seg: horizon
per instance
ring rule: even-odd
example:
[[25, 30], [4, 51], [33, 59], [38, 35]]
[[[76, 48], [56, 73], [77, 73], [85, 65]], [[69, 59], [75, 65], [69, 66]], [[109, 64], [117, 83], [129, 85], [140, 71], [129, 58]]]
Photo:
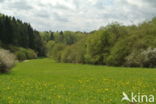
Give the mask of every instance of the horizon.
[[52, 0], [54, 1], [42, 0], [39, 1], [35, 0], [22, 0], [24, 1], [16, 0], [0, 0], [0, 5], [1, 13], [10, 16], [12, 16], [25, 22], [30, 23], [33, 28], [39, 31], [75, 31], [88, 32], [93, 31], [98, 29], [102, 26], [105, 26], [111, 23], [116, 22], [117, 22], [123, 25], [136, 25], [144, 21], [148, 21], [155, 17], [156, 15], [155, 10], [156, 12], [156, 1], [152, 0], [149, 1], [145, 0], [91, 0], [85, 0], [87, 1], [79, 0]]

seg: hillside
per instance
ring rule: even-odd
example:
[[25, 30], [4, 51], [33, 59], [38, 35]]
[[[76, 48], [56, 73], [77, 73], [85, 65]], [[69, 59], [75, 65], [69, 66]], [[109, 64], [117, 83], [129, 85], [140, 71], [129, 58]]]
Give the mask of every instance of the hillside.
[[[79, 38], [79, 40], [70, 44], [65, 44], [67, 43], [73, 39], [74, 38], [68, 38], [68, 36], [65, 32], [61, 32], [56, 34], [54, 33], [53, 39], [50, 39], [50, 36], [48, 41], [46, 41], [48, 46], [49, 57], [51, 57], [59, 62], [74, 63], [78, 63], [100, 65], [122, 66], [135, 67], [156, 67], [156, 20], [154, 17], [151, 21], [147, 21], [141, 24], [137, 25], [125, 26], [117, 23], [113, 23], [97, 30], [89, 33], [80, 33], [83, 37]], [[72, 37], [77, 37], [77, 35], [76, 35]]]
[[42, 57], [51, 57], [59, 62], [72, 63], [81, 63], [85, 64], [104, 65], [116, 66], [137, 67], [156, 67], [156, 18], [154, 18], [150, 21], [146, 21], [138, 25], [134, 25], [128, 26], [122, 25], [116, 22], [108, 25], [97, 30], [89, 32], [83, 32], [63, 31], [51, 32], [53, 31], [40, 32], [33, 29], [30, 25], [12, 17], [6, 16], [1, 14], [0, 19], [0, 46], [11, 51], [16, 55], [18, 60], [23, 60], [36, 58], [37, 56]]

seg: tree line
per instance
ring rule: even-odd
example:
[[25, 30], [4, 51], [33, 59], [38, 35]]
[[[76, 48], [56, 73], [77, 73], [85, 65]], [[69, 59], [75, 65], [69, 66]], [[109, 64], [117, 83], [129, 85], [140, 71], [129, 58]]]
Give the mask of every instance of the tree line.
[[108, 25], [97, 30], [93, 31], [89, 33], [75, 32], [68, 32], [70, 31], [51, 33], [52, 32], [47, 32], [48, 35], [44, 35], [44, 38], [46, 37], [45, 36], [49, 36], [49, 38], [45, 39], [47, 44], [48, 54], [49, 52], [48, 56], [53, 58], [54, 59], [59, 62], [76, 63], [88, 64], [101, 65], [122, 66], [133, 67], [156, 67], [156, 18], [154, 18], [150, 21], [146, 21], [142, 23], [137, 25], [125, 26], [120, 24], [116, 22]]
[[22, 21], [13, 17], [7, 16], [6, 15], [0, 14], [0, 47], [7, 49], [13, 52], [18, 55], [20, 59], [26, 59], [27, 56], [32, 54], [36, 54], [38, 56], [45, 56], [45, 48], [44, 43], [39, 34], [39, 32], [33, 29], [30, 24], [22, 22]]
[[20, 60], [31, 59], [39, 57], [51, 57], [59, 62], [76, 63], [88, 64], [101, 65], [122, 66], [135, 67], [156, 67], [156, 18], [154, 18], [150, 21], [146, 21], [140, 24], [128, 26], [122, 25], [116, 22], [100, 28], [100, 29], [89, 32], [84, 32], [76, 31], [78, 32], [68, 31], [60, 31], [54, 32], [50, 31], [40, 32], [32, 28], [30, 24], [22, 22], [23, 21], [1, 14], [0, 15], [0, 47], [9, 50], [16, 55], [17, 59]]

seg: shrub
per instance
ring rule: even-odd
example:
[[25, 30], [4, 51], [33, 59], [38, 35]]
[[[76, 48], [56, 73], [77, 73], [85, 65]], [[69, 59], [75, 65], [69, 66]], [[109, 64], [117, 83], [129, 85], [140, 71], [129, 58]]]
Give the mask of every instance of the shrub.
[[36, 52], [31, 49], [27, 49], [26, 52], [27, 59], [33, 59], [37, 58], [37, 54], [35, 53]]
[[143, 66], [144, 60], [145, 59], [143, 53], [142, 55], [141, 51], [134, 51], [124, 59], [126, 60], [125, 65], [125, 66], [132, 67], [143, 67], [144, 65]]
[[18, 60], [20, 61], [28, 59], [27, 58], [27, 57], [25, 53], [21, 51], [19, 51], [15, 52], [16, 55]]
[[119, 42], [118, 42], [111, 48], [110, 53], [106, 60], [106, 64], [108, 65], [119, 66], [123, 66], [125, 62], [125, 58], [128, 54], [129, 56], [130, 50], [128, 46], [127, 40], [119, 40]]
[[2, 49], [0, 49], [0, 73], [4, 73], [9, 72], [11, 68], [15, 65], [15, 55], [6, 50]]
[[57, 61], [60, 62], [61, 60], [61, 56], [63, 49], [67, 46], [61, 43], [56, 43], [58, 44], [55, 44], [51, 50], [51, 51], [49, 56], [53, 58]]
[[95, 64], [104, 64], [105, 56], [108, 54], [109, 50], [108, 51], [110, 44], [110, 36], [108, 32], [106, 31], [101, 30], [101, 31], [96, 32], [88, 37], [86, 41], [86, 50], [85, 59], [86, 63]]
[[126, 58], [126, 66], [135, 67], [156, 67], [156, 48], [152, 49], [153, 48], [148, 48], [148, 49], [140, 51], [134, 51], [127, 57]]
[[61, 62], [72, 62], [72, 56], [71, 58], [72, 51], [71, 46], [68, 46], [62, 51], [61, 56]]
[[37, 54], [35, 53], [36, 52], [31, 49], [19, 48], [18, 47], [18, 51], [17, 49], [15, 53], [16, 55], [18, 60], [22, 61], [28, 59], [33, 59], [37, 58]]
[[53, 48], [55, 44], [55, 41], [51, 41], [53, 40], [49, 41], [48, 41], [46, 45], [47, 51], [47, 55], [45, 56], [51, 57], [51, 53]]
[[144, 61], [143, 59], [144, 63], [144, 66], [147, 67], [156, 67], [156, 48], [151, 49], [153, 48], [151, 48], [147, 48], [149, 49], [145, 50], [141, 53], [144, 57]]
[[84, 59], [85, 61], [84, 56], [85, 51], [84, 44], [81, 43], [81, 41], [73, 45], [69, 46], [68, 46], [62, 51], [61, 56], [61, 62], [65, 62], [76, 63], [84, 63]]

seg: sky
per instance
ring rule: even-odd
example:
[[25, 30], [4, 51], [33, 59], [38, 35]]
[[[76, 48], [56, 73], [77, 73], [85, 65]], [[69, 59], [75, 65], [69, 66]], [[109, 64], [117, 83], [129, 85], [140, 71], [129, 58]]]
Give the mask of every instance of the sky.
[[147, 21], [151, 19], [156, 16], [156, 0], [0, 0], [0, 13], [7, 14], [5, 15], [13, 16], [25, 22], [27, 22], [31, 24], [33, 28], [38, 30], [41, 31], [59, 31], [63, 30], [63, 31], [67, 30], [76, 31], [86, 31], [86, 32], [94, 30], [111, 23], [114, 22], [119, 22], [120, 24], [127, 25], [135, 24], [136, 25], [144, 21]]

